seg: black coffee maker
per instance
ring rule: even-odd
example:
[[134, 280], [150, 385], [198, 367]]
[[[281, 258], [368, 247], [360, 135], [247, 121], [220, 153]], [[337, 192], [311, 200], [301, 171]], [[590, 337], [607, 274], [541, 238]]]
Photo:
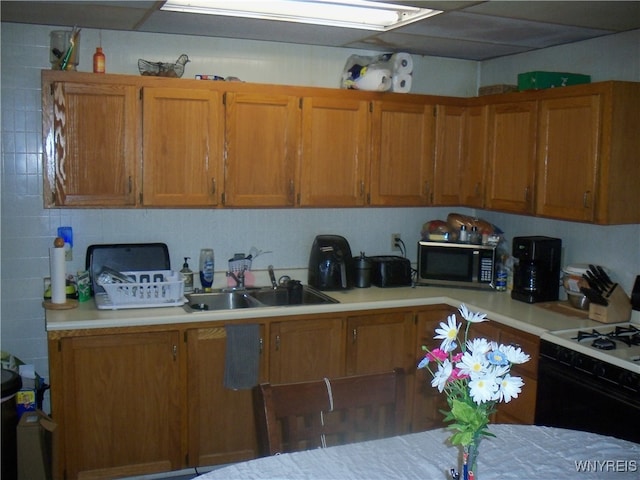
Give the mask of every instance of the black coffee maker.
[[543, 236], [525, 236], [523, 237], [514, 237], [512, 245], [512, 256], [516, 259], [514, 268], [513, 285], [511, 295], [513, 299], [529, 303], [534, 303], [552, 301], [557, 301], [559, 297], [560, 275], [561, 239]]
[[348, 242], [344, 237], [337, 235], [317, 235], [312, 246], [309, 259], [308, 274], [308, 284], [321, 290], [342, 290], [352, 288], [354, 283], [354, 263], [350, 247]]

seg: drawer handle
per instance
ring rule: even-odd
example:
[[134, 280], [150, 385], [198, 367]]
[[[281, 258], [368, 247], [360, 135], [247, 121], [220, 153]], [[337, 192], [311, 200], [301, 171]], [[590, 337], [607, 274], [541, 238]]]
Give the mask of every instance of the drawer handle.
[[352, 331], [352, 343], [356, 343], [357, 337], [357, 330], [355, 327]]
[[279, 351], [280, 347], [280, 336], [278, 335], [276, 335], [275, 344], [275, 350], [278, 351]]
[[215, 195], [216, 193], [217, 187], [216, 183], [216, 179], [214, 178], [212, 178], [212, 195]]

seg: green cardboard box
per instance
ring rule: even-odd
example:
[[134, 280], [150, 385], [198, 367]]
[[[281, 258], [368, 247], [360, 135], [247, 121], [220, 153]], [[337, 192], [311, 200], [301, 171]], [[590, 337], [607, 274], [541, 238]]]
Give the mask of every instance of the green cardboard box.
[[586, 84], [591, 82], [591, 77], [588, 75], [569, 73], [535, 71], [518, 74], [518, 91], [531, 90], [535, 90], [559, 87], [582, 84]]

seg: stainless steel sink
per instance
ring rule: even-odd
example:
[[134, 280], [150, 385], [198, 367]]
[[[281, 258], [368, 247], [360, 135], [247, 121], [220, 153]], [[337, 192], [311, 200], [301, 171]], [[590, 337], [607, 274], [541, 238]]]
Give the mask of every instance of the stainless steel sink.
[[233, 291], [235, 292], [223, 292], [203, 293], [191, 294], [187, 295], [187, 303], [183, 306], [189, 313], [196, 312], [222, 310], [231, 310], [256, 307], [262, 306], [252, 297], [245, 292]]
[[304, 305], [316, 305], [340, 302], [312, 287], [304, 285], [302, 291], [302, 298], [300, 303], [291, 303], [287, 287], [280, 287], [276, 288], [268, 287], [257, 288], [253, 287], [245, 290], [225, 291], [217, 291], [206, 293], [196, 293], [186, 295], [187, 299], [184, 309], [189, 313], [210, 311], [231, 310], [249, 308]]
[[332, 303], [339, 303], [339, 301], [332, 298], [318, 290], [304, 284], [302, 292], [302, 299], [300, 303], [291, 302], [287, 288], [283, 287], [279, 287], [275, 289], [271, 287], [250, 291], [249, 294], [263, 304], [267, 306], [282, 306], [305, 305], [314, 305]]

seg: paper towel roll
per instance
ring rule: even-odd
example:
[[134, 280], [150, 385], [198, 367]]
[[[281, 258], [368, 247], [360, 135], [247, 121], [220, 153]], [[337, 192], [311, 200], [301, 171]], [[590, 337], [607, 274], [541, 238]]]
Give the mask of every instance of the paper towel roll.
[[394, 75], [397, 74], [411, 74], [413, 71], [413, 61], [411, 55], [407, 53], [394, 53], [391, 58], [391, 63], [393, 66]]
[[371, 91], [388, 91], [391, 87], [391, 71], [387, 69], [383, 69], [367, 68], [365, 73], [356, 80], [355, 83], [356, 88], [360, 90]]
[[63, 247], [59, 248], [54, 247], [50, 249], [50, 266], [51, 288], [51, 303], [58, 304], [62, 304], [66, 303], [66, 290], [65, 267], [65, 251]]
[[409, 93], [411, 89], [412, 83], [412, 76], [409, 74], [395, 74], [392, 79], [392, 86], [391, 91], [398, 93]]

